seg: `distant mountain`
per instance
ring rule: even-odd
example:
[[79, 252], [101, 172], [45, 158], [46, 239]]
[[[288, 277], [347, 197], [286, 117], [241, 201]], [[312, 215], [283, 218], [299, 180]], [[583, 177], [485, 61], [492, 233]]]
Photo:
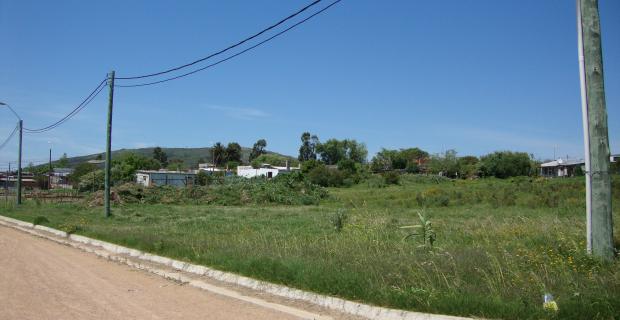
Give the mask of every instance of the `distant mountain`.
[[[167, 154], [168, 160], [178, 159], [182, 160], [185, 166], [189, 168], [197, 168], [199, 162], [212, 162], [212, 147], [194, 148], [168, 148], [162, 147], [162, 150]], [[133, 153], [147, 157], [152, 157], [154, 148], [153, 146], [148, 148], [130, 149], [123, 149], [112, 151], [112, 159], [124, 153]], [[100, 156], [103, 160], [105, 157], [105, 153], [100, 154], [94, 154], [67, 158], [70, 167], [74, 167], [78, 164], [86, 161], [96, 159]], [[248, 163], [251, 150], [251, 148], [242, 147], [242, 159], [244, 163]], [[268, 154], [277, 154], [292, 159], [296, 159], [290, 156], [280, 154], [273, 152], [267, 151]], [[55, 164], [57, 160], [52, 163]]]

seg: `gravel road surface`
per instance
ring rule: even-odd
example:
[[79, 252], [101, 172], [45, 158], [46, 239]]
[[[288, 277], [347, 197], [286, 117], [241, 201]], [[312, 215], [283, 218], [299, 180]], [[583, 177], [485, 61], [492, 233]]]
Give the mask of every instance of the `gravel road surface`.
[[5, 227], [0, 225], [0, 319], [211, 319], [297, 319], [290, 315], [249, 303], [218, 295], [187, 286], [183, 286], [171, 281], [129, 267], [104, 260], [92, 255]]

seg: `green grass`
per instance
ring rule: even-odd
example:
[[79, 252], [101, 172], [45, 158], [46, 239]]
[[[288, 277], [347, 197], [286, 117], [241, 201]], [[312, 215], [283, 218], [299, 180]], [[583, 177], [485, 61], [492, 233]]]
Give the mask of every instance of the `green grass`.
[[[378, 176], [352, 188], [330, 189], [330, 197], [315, 205], [249, 205], [241, 206], [128, 204], [114, 208], [112, 219], [103, 219], [102, 208], [79, 205], [37, 205], [31, 202], [19, 208], [10, 206], [1, 212], [6, 215], [31, 222], [43, 215], [49, 222], [39, 219], [42, 224], [163, 255], [302, 289], [388, 307], [444, 314], [512, 319], [615, 319], [620, 313], [620, 262], [603, 263], [585, 254], [585, 226], [582, 179], [536, 180], [525, 178], [507, 180], [449, 181], [404, 175], [399, 186], [384, 186]], [[437, 236], [434, 246], [423, 245], [420, 237], [402, 240], [412, 230], [399, 227], [419, 224], [418, 211], [430, 219]], [[542, 309], [544, 293], [552, 293], [560, 307], [556, 315]], [[614, 183], [614, 218], [617, 222], [620, 188]], [[344, 214], [341, 228], [336, 228], [334, 218]], [[620, 231], [616, 222], [616, 238]]]

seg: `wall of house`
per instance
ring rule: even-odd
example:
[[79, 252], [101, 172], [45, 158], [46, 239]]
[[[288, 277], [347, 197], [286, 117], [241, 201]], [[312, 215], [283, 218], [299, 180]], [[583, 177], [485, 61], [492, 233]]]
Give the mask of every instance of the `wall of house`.
[[280, 171], [279, 169], [273, 168], [258, 168], [256, 169], [250, 166], [241, 166], [237, 167], [237, 175], [243, 177], [249, 178], [261, 176], [269, 177], [271, 175], [272, 178], [278, 175]]
[[156, 186], [171, 185], [169, 186], [183, 187], [193, 185], [195, 181], [195, 174], [179, 173], [162, 173], [156, 172], [158, 173], [150, 173], [150, 184], [148, 185]]

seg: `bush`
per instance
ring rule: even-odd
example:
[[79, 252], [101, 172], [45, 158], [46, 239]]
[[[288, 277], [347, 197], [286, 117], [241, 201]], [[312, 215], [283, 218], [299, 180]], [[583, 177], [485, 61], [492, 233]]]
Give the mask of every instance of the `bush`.
[[383, 177], [385, 184], [390, 185], [398, 185], [400, 181], [400, 175], [398, 172], [392, 171], [390, 171], [383, 174]]
[[416, 194], [416, 200], [419, 206], [448, 206], [450, 203], [450, 198], [447, 192], [443, 189], [432, 187], [421, 193]]
[[345, 224], [348, 217], [346, 211], [342, 210], [338, 210], [337, 212], [332, 215], [330, 219], [333, 226], [336, 231], [339, 232], [343, 229]]
[[505, 178], [519, 176], [528, 176], [531, 172], [531, 161], [530, 156], [526, 153], [522, 152], [500, 151], [502, 152], [497, 152], [481, 157], [480, 162], [480, 171], [483, 176], [489, 177], [493, 176], [499, 178]]
[[78, 191], [94, 191], [103, 190], [104, 186], [105, 174], [103, 170], [97, 170], [85, 174], [80, 178], [78, 186]]
[[[347, 178], [342, 171], [335, 169], [328, 169], [324, 164], [319, 164], [310, 171], [307, 176], [309, 181], [314, 184], [325, 187], [339, 187], [345, 185], [345, 179]], [[350, 185], [354, 183], [354, 180], [350, 180], [346, 182]]]
[[216, 183], [206, 186], [196, 186], [188, 188], [179, 188], [171, 186], [160, 186], [146, 187], [133, 183], [127, 183], [114, 188], [114, 192], [119, 198], [119, 203], [177, 204], [206, 204], [229, 205], [264, 204], [268, 203], [294, 205], [307, 205], [316, 204], [322, 199], [328, 196], [327, 191], [323, 188], [308, 181], [299, 173], [281, 174], [270, 180], [257, 178], [249, 179], [238, 177], [225, 177], [221, 183]]

